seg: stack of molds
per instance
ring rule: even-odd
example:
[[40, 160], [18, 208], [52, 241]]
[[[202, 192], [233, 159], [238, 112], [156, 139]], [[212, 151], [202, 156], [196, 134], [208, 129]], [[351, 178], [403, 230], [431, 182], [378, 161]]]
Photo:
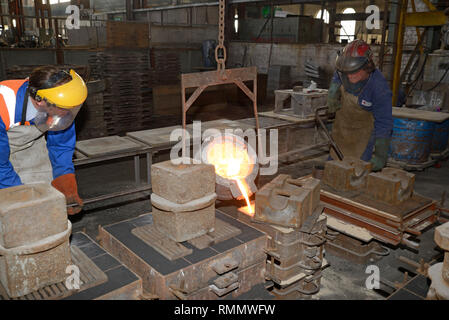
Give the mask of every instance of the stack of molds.
[[289, 295], [294, 292], [298, 292], [302, 295], [311, 295], [317, 293], [320, 288], [321, 271], [323, 267], [323, 246], [325, 241], [326, 225], [326, 217], [321, 215], [323, 208], [320, 204], [320, 180], [310, 177], [294, 179], [287, 175], [281, 174], [257, 192], [254, 221], [270, 225], [268, 246], [265, 250], [268, 257], [266, 267], [266, 277], [275, 283], [274, 291], [277, 295], [284, 296]]
[[66, 203], [64, 195], [48, 184], [29, 184], [4, 189], [0, 189], [0, 282], [10, 298], [22, 296], [51, 284], [61, 282], [67, 278], [66, 268], [71, 264], [71, 253], [69, 245], [69, 239], [71, 232], [71, 225], [67, 218]]
[[174, 165], [170, 160], [152, 165], [151, 172], [153, 191], [151, 198], [154, 226], [173, 240], [177, 242], [187, 241], [213, 231], [215, 226], [215, 202], [216, 198], [215, 187], [215, 170], [213, 165], [205, 164], [184, 164]]

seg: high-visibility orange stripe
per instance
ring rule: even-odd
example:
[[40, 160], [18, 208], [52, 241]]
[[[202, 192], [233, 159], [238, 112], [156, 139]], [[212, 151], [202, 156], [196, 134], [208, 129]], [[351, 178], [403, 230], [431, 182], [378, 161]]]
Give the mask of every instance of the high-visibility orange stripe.
[[17, 92], [19, 89], [27, 80], [23, 80], [24, 79], [20, 80], [7, 80], [0, 82], [0, 85], [3, 85], [8, 87], [12, 89], [17, 95]]
[[[0, 115], [6, 127], [6, 130], [8, 130], [11, 124], [10, 121], [10, 115], [4, 98], [0, 93]], [[16, 96], [19, 89], [27, 80], [23, 79], [20, 80], [9, 80], [1, 81], [0, 84], [1, 85], [8, 87], [14, 91], [14, 92]]]
[[8, 130], [10, 125], [10, 118], [9, 113], [7, 108], [6, 103], [2, 95], [0, 95], [0, 116], [2, 119], [6, 127], [6, 130]]

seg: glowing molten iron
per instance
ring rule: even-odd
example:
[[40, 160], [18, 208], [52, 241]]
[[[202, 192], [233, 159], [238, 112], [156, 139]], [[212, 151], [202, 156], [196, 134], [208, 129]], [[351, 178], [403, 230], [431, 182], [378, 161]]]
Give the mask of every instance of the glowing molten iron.
[[226, 179], [235, 180], [248, 206], [248, 214], [251, 215], [255, 212], [250, 204], [248, 192], [248, 187], [244, 179], [250, 174], [253, 168], [253, 163], [252, 165], [247, 151], [243, 145], [224, 140], [226, 141], [214, 142], [209, 148], [207, 152], [207, 161], [215, 166], [216, 174]]

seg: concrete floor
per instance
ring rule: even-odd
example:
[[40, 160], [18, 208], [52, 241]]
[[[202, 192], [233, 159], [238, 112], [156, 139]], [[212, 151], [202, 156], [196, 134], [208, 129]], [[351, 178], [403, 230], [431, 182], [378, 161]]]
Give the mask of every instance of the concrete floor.
[[[433, 242], [433, 227], [429, 227], [420, 238], [421, 247], [417, 253], [405, 248], [390, 248], [390, 254], [377, 261], [371, 261], [365, 264], [358, 264], [344, 259], [327, 252], [325, 256], [330, 265], [323, 272], [321, 291], [312, 299], [383, 299], [393, 292], [393, 288], [381, 284], [381, 290], [368, 290], [364, 284], [369, 275], [366, 271], [367, 266], [371, 264], [378, 266], [380, 271], [381, 281], [386, 280], [391, 283], [404, 281], [404, 272], [408, 270], [409, 275], [413, 276], [416, 269], [398, 260], [401, 255], [415, 261], [422, 259], [427, 262], [437, 259], [441, 259], [442, 255]], [[73, 232], [84, 231], [95, 240], [98, 235], [98, 225], [106, 225], [141, 215], [151, 211], [149, 196], [150, 192], [142, 192], [137, 194], [87, 205], [81, 214], [70, 218], [73, 224]], [[125, 160], [108, 162], [101, 165], [94, 165], [78, 167], [76, 171], [80, 196], [85, 199], [93, 197], [136, 187], [134, 180], [133, 160], [131, 158]], [[441, 161], [441, 168], [432, 167], [420, 172], [413, 172], [416, 174], [415, 191], [424, 196], [440, 201], [444, 190], [449, 191], [449, 161]], [[278, 173], [284, 173], [289, 174], [294, 178], [306, 175], [311, 173], [313, 164], [318, 160], [322, 161], [327, 158], [327, 154], [321, 153], [319, 157], [311, 160], [306, 157], [299, 161], [288, 164], [281, 164]], [[141, 166], [142, 181], [145, 181], [146, 173], [144, 159], [142, 157]], [[262, 185], [271, 180], [274, 176], [261, 178], [258, 184]], [[255, 292], [254, 298], [266, 298], [266, 292]], [[449, 201], [445, 201], [445, 207], [449, 209]], [[233, 203], [227, 206], [236, 209]], [[161, 156], [159, 160], [164, 160]]]

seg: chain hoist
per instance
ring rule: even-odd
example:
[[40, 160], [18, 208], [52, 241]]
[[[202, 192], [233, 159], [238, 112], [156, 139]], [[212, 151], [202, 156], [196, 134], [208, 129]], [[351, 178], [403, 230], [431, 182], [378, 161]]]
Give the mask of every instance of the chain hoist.
[[219, 25], [218, 44], [216, 48], [215, 49], [215, 57], [217, 64], [217, 71], [224, 75], [225, 71], [226, 51], [224, 44], [225, 22], [225, 0], [219, 0]]

